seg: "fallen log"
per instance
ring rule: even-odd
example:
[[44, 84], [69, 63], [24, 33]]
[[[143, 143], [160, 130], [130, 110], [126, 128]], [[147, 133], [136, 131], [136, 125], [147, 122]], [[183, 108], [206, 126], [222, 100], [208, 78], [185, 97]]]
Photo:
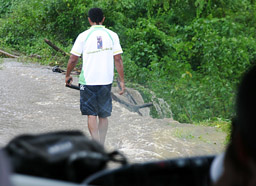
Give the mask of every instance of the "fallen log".
[[[118, 97], [113, 94], [112, 93], [112, 97], [114, 100], [119, 102], [126, 106], [127, 109], [133, 112], [137, 112], [138, 114], [142, 116], [142, 114], [139, 109], [142, 108], [149, 107], [153, 106], [153, 103], [147, 103], [142, 105], [138, 105], [136, 101], [127, 89], [126, 88], [124, 95], [128, 100], [129, 101], [128, 103], [118, 98]], [[117, 78], [117, 84], [120, 91], [121, 89], [121, 87], [119, 78]]]
[[142, 116], [141, 111], [140, 113], [139, 109], [147, 107], [149, 107], [153, 106], [153, 103], [147, 103], [140, 105], [135, 105], [127, 102], [119, 98], [113, 93], [111, 91], [112, 99], [124, 105], [128, 110], [132, 112], [136, 112], [140, 115]]
[[71, 56], [69, 55], [71, 54], [67, 53], [55, 45], [49, 40], [48, 39], [44, 39], [45, 42], [55, 50], [58, 52], [62, 53], [62, 55], [67, 56]]
[[13, 55], [2, 50], [0, 50], [0, 53], [12, 58], [18, 58], [20, 56]]

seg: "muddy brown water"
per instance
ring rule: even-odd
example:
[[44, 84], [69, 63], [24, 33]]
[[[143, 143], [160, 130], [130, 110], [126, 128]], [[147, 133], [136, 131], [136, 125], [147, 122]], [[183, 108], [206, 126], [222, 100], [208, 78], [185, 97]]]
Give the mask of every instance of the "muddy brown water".
[[[0, 146], [6, 145], [11, 139], [20, 134], [29, 133], [36, 134], [44, 132], [63, 130], [80, 130], [89, 136], [86, 116], [81, 116], [79, 108], [79, 91], [73, 90], [65, 87], [64, 83], [65, 75], [53, 72], [51, 67], [36, 64], [20, 62], [13, 59], [0, 59], [0, 80], [1, 84], [0, 89]], [[217, 154], [223, 151], [226, 134], [216, 128], [212, 127], [197, 126], [189, 124], [182, 124], [172, 119], [154, 119], [149, 116], [141, 116], [136, 113], [128, 111], [124, 106], [117, 102], [113, 101], [113, 110], [112, 115], [109, 119], [109, 128], [105, 146], [107, 151], [117, 150], [121, 151], [127, 157], [130, 162], [143, 162], [181, 157], [186, 157]], [[74, 77], [74, 83], [78, 79]]]

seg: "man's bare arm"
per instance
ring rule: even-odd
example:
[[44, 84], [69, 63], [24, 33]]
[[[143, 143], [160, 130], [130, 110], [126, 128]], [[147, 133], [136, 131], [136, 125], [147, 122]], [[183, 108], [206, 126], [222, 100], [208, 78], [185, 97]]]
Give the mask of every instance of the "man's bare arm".
[[122, 54], [119, 54], [114, 56], [115, 66], [117, 71], [119, 75], [120, 81], [121, 91], [118, 93], [121, 95], [125, 92], [125, 88], [124, 77], [123, 62], [121, 55]]
[[65, 83], [69, 85], [71, 84], [73, 80], [72, 76], [70, 76], [71, 72], [74, 68], [76, 65], [78, 61], [78, 59], [79, 57], [72, 54], [69, 59], [67, 66], [66, 74]]

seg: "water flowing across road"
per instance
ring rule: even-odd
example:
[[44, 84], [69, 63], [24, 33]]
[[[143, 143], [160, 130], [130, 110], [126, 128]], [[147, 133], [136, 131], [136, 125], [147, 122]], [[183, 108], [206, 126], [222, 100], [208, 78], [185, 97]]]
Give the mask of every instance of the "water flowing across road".
[[[61, 130], [80, 130], [89, 135], [87, 127], [87, 120], [86, 116], [81, 116], [79, 108], [79, 91], [66, 88], [64, 84], [64, 75], [60, 73], [56, 73], [52, 72], [52, 68], [47, 66], [42, 66], [38, 64], [19, 62], [13, 59], [0, 59], [0, 80], [1, 84], [0, 89], [0, 122], [1, 126], [0, 131], [0, 146], [3, 146], [16, 136], [25, 133], [31, 133], [35, 134], [45, 132]], [[202, 155], [210, 155], [219, 153], [224, 149], [225, 134], [216, 128], [212, 127], [197, 126], [189, 124], [182, 124], [171, 119], [154, 119], [149, 116], [141, 116], [137, 113], [131, 112], [124, 107], [119, 103], [113, 100], [113, 110], [112, 115], [109, 119], [109, 128], [106, 140], [106, 150], [112, 150], [116, 149], [124, 153], [130, 162], [142, 162], [155, 160]]]

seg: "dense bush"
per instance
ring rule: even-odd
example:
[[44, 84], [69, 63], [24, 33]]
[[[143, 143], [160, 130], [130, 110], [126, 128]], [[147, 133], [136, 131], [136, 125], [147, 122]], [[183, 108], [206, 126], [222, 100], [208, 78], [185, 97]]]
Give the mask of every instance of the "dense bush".
[[3, 17], [5, 17], [5, 15], [11, 13], [11, 9], [14, 4], [15, 4], [17, 0], [11, 0], [13, 1], [7, 0], [0, 0], [0, 6], [1, 4], [0, 9], [0, 18]]
[[[174, 118], [182, 122], [195, 122], [215, 118], [230, 119], [233, 114], [235, 91], [242, 73], [251, 65], [255, 63], [256, 55], [256, 45], [255, 41], [256, 35], [255, 25], [256, 21], [256, 2], [248, 0], [229, 0], [225, 1], [211, 0], [177, 0], [173, 1], [165, 0], [155, 0], [151, 1], [145, 0], [138, 1], [132, 0], [86, 0], [22, 0], [16, 1], [0, 0], [0, 36], [0, 46], [6, 46], [28, 55], [35, 53], [39, 54], [43, 57], [41, 62], [48, 64], [57, 64], [65, 66], [68, 58], [63, 58], [43, 42], [43, 38], [49, 38], [57, 45], [68, 52], [78, 34], [89, 27], [87, 11], [92, 7], [101, 7], [106, 17], [105, 25], [119, 34], [124, 53], [123, 54], [126, 78], [127, 81], [141, 85], [148, 90], [152, 90], [160, 98], [165, 99], [171, 106]], [[149, 92], [144, 94], [150, 100]]]
[[[175, 81], [179, 87], [178, 91], [173, 91], [174, 93], [171, 97], [175, 103], [175, 97], [180, 100], [175, 106], [180, 105], [180, 112], [185, 120], [200, 120], [205, 119], [205, 116], [213, 117], [220, 116], [226, 118], [232, 117], [235, 91], [236, 87], [241, 75], [251, 64], [255, 63], [255, 58], [256, 44], [254, 39], [242, 31], [243, 26], [228, 19], [217, 19], [198, 19], [190, 25], [183, 28], [182, 29], [181, 33], [187, 35], [187, 39], [183, 39], [176, 47], [180, 51], [179, 53], [192, 68], [183, 74], [179, 81]], [[182, 112], [182, 110], [187, 110], [187, 112]]]

